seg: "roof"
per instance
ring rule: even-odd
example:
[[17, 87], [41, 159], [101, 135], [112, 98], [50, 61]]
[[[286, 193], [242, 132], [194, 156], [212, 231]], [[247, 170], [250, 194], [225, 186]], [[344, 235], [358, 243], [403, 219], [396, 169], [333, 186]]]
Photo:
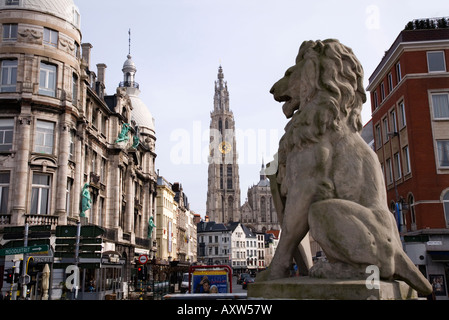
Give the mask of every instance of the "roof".
[[74, 4], [73, 0], [21, 0], [18, 5], [7, 5], [5, 0], [0, 2], [0, 10], [8, 9], [21, 10], [31, 10], [50, 14], [67, 21], [73, 25], [80, 30], [79, 10]]
[[280, 230], [269, 230], [265, 233], [270, 234], [272, 234], [276, 237], [274, 238], [279, 238]]
[[197, 224], [197, 231], [198, 233], [205, 232], [216, 232], [229, 231], [229, 230], [223, 223], [209, 222], [202, 221]]
[[139, 96], [140, 90], [136, 88], [131, 87], [127, 87], [127, 93], [131, 101], [132, 108], [131, 115], [131, 119], [135, 121], [137, 125], [141, 127], [145, 127], [155, 132], [155, 128], [153, 116], [146, 105]]
[[407, 44], [416, 45], [417, 43], [437, 41], [449, 40], [449, 29], [425, 29], [423, 30], [404, 30], [400, 32], [396, 39], [391, 46], [385, 53], [383, 58], [369, 78], [369, 84], [367, 88], [368, 91], [372, 90], [374, 85], [377, 85], [378, 80], [378, 76], [382, 73], [383, 68], [387, 65], [392, 58], [395, 58], [395, 54], [398, 48], [401, 49], [401, 45]]

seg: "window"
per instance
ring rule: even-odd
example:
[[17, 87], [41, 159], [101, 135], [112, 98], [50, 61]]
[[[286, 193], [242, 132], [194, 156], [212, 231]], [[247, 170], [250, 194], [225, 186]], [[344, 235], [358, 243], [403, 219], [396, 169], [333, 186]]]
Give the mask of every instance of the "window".
[[379, 108], [378, 107], [377, 91], [376, 90], [373, 94], [374, 108], [375, 109]]
[[382, 82], [380, 86], [381, 94], [381, 100], [382, 102], [385, 98], [385, 92], [384, 83]]
[[448, 94], [446, 93], [440, 93], [438, 94], [433, 94], [431, 95], [432, 99], [432, 103], [433, 109], [434, 119], [449, 119], [449, 101]]
[[12, 148], [13, 139], [14, 121], [11, 117], [11, 119], [5, 118], [7, 119], [0, 119], [0, 151], [10, 151]]
[[73, 74], [72, 79], [72, 104], [76, 106], [77, 106], [78, 98], [78, 76], [75, 74]]
[[379, 148], [381, 147], [382, 143], [381, 132], [381, 128], [379, 123], [378, 126], [377, 124], [375, 128], [376, 134], [376, 147]]
[[66, 197], [66, 211], [70, 216], [71, 210], [71, 196], [73, 188], [73, 179], [69, 178], [67, 180]]
[[443, 197], [443, 203], [445, 215], [446, 221], [446, 225], [449, 225], [449, 191], [446, 191]]
[[223, 166], [224, 165], [220, 164], [220, 189], [223, 189]]
[[414, 196], [411, 194], [408, 201], [411, 218], [411, 224], [416, 227], [416, 214], [415, 209]]
[[56, 47], [57, 47], [58, 43], [58, 31], [53, 30], [48, 28], [44, 28], [44, 30], [43, 43], [49, 45]]
[[389, 93], [393, 90], [393, 82], [392, 75], [390, 72], [387, 77], [388, 81], [388, 85]]
[[17, 60], [3, 60], [1, 63], [1, 77], [0, 92], [15, 92], [16, 90], [17, 78]]
[[406, 126], [406, 119], [405, 110], [405, 106], [403, 101], [402, 100], [399, 104], [400, 127], [402, 128], [402, 127]]
[[48, 154], [52, 154], [53, 152], [54, 131], [54, 127], [55, 127], [54, 123], [45, 121], [37, 120], [36, 125], [35, 147], [34, 150], [36, 152]]
[[398, 132], [397, 127], [396, 113], [395, 110], [392, 110], [390, 113], [391, 126], [392, 128], [393, 133], [397, 133]]
[[0, 173], [0, 213], [5, 214], [9, 212], [7, 210], [9, 189], [10, 178], [10, 174], [9, 172], [7, 173]]
[[402, 177], [401, 170], [401, 166], [399, 153], [395, 153], [394, 156], [394, 168], [396, 179], [397, 180], [401, 178]]
[[410, 147], [406, 146], [403, 149], [403, 153], [405, 169], [405, 174], [409, 174], [411, 171], [410, 157], [409, 148]]
[[6, 5], [18, 5], [20, 4], [20, 0], [6, 0]]
[[437, 150], [439, 165], [441, 167], [449, 167], [449, 140], [438, 140], [437, 143]]
[[16, 24], [3, 24], [3, 41], [16, 41], [17, 39], [18, 29], [18, 25]]
[[74, 160], [75, 152], [75, 132], [74, 130], [70, 130], [69, 139], [69, 160]]
[[442, 72], [446, 71], [445, 61], [444, 52], [442, 51], [435, 51], [433, 52], [427, 52], [428, 71], [431, 72]]
[[384, 142], [387, 142], [389, 139], [388, 133], [389, 131], [388, 123], [388, 119], [385, 117], [383, 120], [384, 137]]
[[396, 65], [396, 72], [397, 82], [399, 83], [402, 79], [401, 70], [401, 66], [399, 61]]
[[227, 189], [231, 189], [233, 188], [232, 177], [232, 165], [228, 164], [230, 165], [227, 165]]
[[40, 67], [39, 90], [39, 94], [55, 97], [56, 95], [56, 71], [57, 69], [55, 65], [48, 64], [44, 62], [41, 62]]
[[391, 159], [387, 159], [386, 161], [387, 171], [387, 184], [391, 184], [393, 181], [393, 173], [392, 168]]
[[31, 214], [48, 214], [49, 210], [50, 180], [50, 176], [43, 174], [38, 174], [34, 173], [32, 183], [31, 208]]

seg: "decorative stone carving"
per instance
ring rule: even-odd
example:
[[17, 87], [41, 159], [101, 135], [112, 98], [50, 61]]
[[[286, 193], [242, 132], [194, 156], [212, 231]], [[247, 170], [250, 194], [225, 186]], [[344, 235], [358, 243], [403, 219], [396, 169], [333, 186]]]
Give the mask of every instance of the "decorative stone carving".
[[[272, 162], [269, 169], [274, 173], [271, 177], [272, 196], [277, 195], [277, 210], [282, 218], [282, 234], [273, 260], [268, 270], [258, 276], [257, 281], [287, 278], [293, 255], [298, 261], [297, 248], [309, 231], [324, 251], [329, 262], [315, 264], [309, 271], [310, 277], [366, 279], [366, 268], [371, 265], [378, 266], [380, 278], [385, 280], [400, 279], [423, 294], [430, 294], [433, 288], [403, 251], [394, 215], [388, 209], [384, 179], [377, 156], [364, 141], [359, 134], [362, 128], [360, 112], [366, 99], [363, 83], [363, 69], [351, 49], [343, 45], [338, 40], [331, 39], [322, 41], [307, 41], [302, 44], [294, 66], [287, 70], [285, 76], [276, 83], [270, 91], [278, 102], [284, 102], [283, 111], [287, 118], [291, 118], [279, 145], [278, 162]], [[306, 261], [308, 257], [302, 249], [302, 260]]]

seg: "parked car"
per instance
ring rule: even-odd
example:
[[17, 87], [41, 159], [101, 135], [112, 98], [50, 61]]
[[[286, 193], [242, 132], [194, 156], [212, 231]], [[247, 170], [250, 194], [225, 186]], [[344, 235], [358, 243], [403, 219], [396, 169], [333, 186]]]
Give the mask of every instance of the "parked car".
[[181, 293], [185, 293], [188, 292], [189, 288], [189, 273], [184, 273], [183, 276], [181, 284]]
[[247, 277], [243, 280], [242, 285], [242, 289], [247, 289], [248, 284], [253, 283], [255, 282], [253, 281], [255, 281], [253, 277]]
[[247, 273], [242, 273], [238, 276], [237, 280], [237, 284], [242, 284], [243, 280], [247, 277], [249, 277], [251, 276]]

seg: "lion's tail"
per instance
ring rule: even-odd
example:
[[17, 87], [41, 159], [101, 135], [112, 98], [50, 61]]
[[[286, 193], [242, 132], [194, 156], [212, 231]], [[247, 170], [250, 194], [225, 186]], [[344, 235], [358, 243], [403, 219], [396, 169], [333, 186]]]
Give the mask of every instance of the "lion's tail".
[[428, 295], [432, 293], [432, 286], [419, 270], [406, 255], [404, 251], [396, 255], [395, 275], [400, 279], [404, 281], [415, 290], [424, 295]]

